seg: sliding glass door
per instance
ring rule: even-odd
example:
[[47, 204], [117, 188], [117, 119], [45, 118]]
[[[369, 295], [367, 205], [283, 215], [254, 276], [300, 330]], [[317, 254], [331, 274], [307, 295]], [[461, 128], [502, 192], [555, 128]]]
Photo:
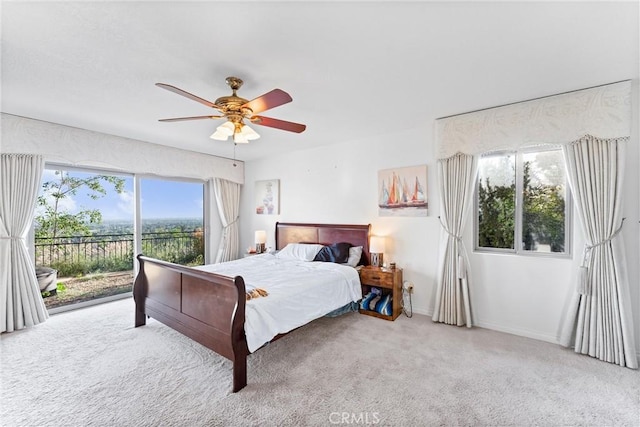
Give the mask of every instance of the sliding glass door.
[[35, 265], [41, 292], [47, 308], [52, 309], [91, 301], [100, 298], [131, 292], [137, 261], [133, 258], [138, 253], [183, 265], [202, 265], [205, 261], [205, 223], [204, 182], [198, 181], [137, 177], [98, 170], [78, 169], [48, 165], [43, 175], [33, 226]]
[[144, 255], [183, 265], [203, 265], [205, 258], [204, 205], [204, 183], [191, 181], [149, 178], [140, 178], [140, 185], [141, 251]]

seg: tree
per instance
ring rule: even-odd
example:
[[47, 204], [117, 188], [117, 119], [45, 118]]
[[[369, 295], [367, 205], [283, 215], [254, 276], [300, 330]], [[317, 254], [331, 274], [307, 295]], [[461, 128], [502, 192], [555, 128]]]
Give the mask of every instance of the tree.
[[551, 252], [563, 252], [565, 239], [565, 202], [562, 192], [561, 186], [553, 184], [543, 184], [538, 180], [532, 179], [531, 166], [530, 162], [524, 162], [523, 181], [523, 241], [525, 250], [535, 250], [537, 243], [549, 245]]
[[479, 211], [478, 224], [479, 228], [478, 233], [478, 245], [481, 247], [500, 248], [514, 248], [515, 208], [515, 184], [500, 186], [492, 185], [487, 177], [484, 184], [480, 179], [478, 193], [478, 205]]
[[125, 180], [114, 176], [104, 175], [93, 175], [83, 178], [71, 176], [67, 171], [54, 171], [57, 178], [43, 183], [42, 188], [43, 192], [38, 198], [37, 203], [43, 210], [35, 216], [36, 225], [36, 237], [43, 238], [70, 237], [76, 235], [91, 234], [89, 225], [102, 222], [102, 213], [97, 209], [83, 209], [74, 214], [62, 208], [62, 201], [77, 194], [80, 190], [85, 189], [87, 196], [95, 200], [103, 197], [108, 193], [103, 184], [111, 184], [117, 193], [123, 193]]

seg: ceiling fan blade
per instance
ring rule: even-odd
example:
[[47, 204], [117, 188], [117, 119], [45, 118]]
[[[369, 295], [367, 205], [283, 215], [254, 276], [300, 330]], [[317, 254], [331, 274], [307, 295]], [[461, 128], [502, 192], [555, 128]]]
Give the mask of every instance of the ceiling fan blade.
[[159, 121], [164, 122], [186, 121], [189, 120], [210, 119], [215, 119], [224, 118], [224, 116], [217, 116], [210, 115], [206, 116], [199, 116], [185, 117], [177, 118], [159, 119]]
[[301, 133], [306, 129], [306, 125], [287, 121], [280, 120], [262, 116], [255, 116], [251, 118], [251, 122], [258, 125], [275, 128], [292, 132]]
[[291, 96], [287, 93], [280, 89], [275, 89], [258, 97], [246, 103], [241, 107], [248, 107], [256, 114], [267, 110], [287, 103], [292, 101]]
[[178, 94], [198, 102], [212, 108], [220, 109], [220, 107], [209, 101], [204, 99], [185, 91], [174, 86], [162, 83], [156, 83], [156, 86], [160, 87], [167, 90]]

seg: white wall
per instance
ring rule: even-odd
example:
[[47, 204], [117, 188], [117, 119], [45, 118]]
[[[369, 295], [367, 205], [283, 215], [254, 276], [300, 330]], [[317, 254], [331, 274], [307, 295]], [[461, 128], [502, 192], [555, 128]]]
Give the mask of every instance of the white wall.
[[23, 117], [1, 113], [1, 140], [0, 153], [17, 153], [40, 154], [45, 157], [45, 161], [71, 166], [99, 168], [114, 171], [171, 177], [191, 178], [205, 180], [215, 177], [219, 177], [243, 184], [244, 174], [244, 164], [223, 158], [159, 145], [151, 143]]
[[[268, 239], [267, 246], [275, 247], [275, 222], [306, 222], [315, 223], [372, 224], [372, 234], [391, 236], [384, 258], [385, 262], [396, 262], [403, 270], [405, 280], [413, 281], [415, 285], [414, 311], [425, 313], [430, 312], [436, 272], [439, 231], [439, 224], [436, 217], [439, 203], [435, 187], [435, 166], [432, 147], [420, 135], [433, 134], [431, 124], [426, 124], [421, 128], [408, 129], [393, 135], [383, 135], [375, 139], [337, 144], [322, 148], [296, 151], [285, 155], [245, 163], [245, 185], [242, 197], [241, 220], [241, 248], [253, 245], [253, 231], [260, 229], [267, 229]], [[377, 203], [378, 197], [377, 170], [420, 164], [428, 164], [427, 192], [429, 207], [429, 217], [379, 217]], [[254, 205], [254, 181], [266, 179], [280, 179], [280, 215], [256, 215]]]
[[[400, 134], [384, 135], [375, 139], [336, 144], [322, 148], [296, 151], [283, 156], [275, 156], [246, 163], [241, 213], [241, 247], [253, 246], [253, 231], [267, 229], [269, 239], [267, 246], [274, 246], [274, 225], [276, 221], [324, 223], [372, 223], [372, 234], [392, 235], [393, 243], [385, 255], [385, 261], [394, 261], [404, 269], [404, 278], [415, 283], [414, 312], [431, 315], [433, 310], [440, 230], [439, 221], [439, 196], [436, 185], [436, 163], [432, 136], [433, 119], [422, 127], [410, 129]], [[473, 252], [473, 212], [470, 213], [464, 235], [472, 266], [471, 300], [473, 321], [479, 326], [552, 342], [558, 342], [561, 325], [570, 297], [575, 290], [574, 273], [581, 260], [584, 239], [575, 214], [572, 232], [572, 256], [568, 258], [555, 258], [477, 253]], [[377, 170], [418, 164], [428, 164], [429, 217], [379, 217], [377, 209]], [[640, 337], [640, 293], [638, 289], [639, 233], [638, 226], [639, 202], [638, 102], [637, 80], [634, 84], [634, 115], [632, 139], [627, 151], [625, 205], [626, 222], [623, 230], [629, 261], [629, 273], [637, 338]], [[254, 209], [254, 181], [280, 178], [281, 214], [276, 216], [256, 215]]]

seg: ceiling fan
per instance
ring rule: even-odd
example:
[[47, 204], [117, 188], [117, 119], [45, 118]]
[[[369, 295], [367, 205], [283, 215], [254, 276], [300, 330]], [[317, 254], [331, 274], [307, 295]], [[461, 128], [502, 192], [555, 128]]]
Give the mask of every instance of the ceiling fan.
[[292, 97], [281, 89], [275, 89], [250, 101], [237, 96], [237, 90], [242, 86], [243, 82], [239, 77], [227, 77], [226, 82], [233, 91], [232, 95], [218, 98], [214, 103], [171, 85], [163, 83], [156, 83], [157, 86], [186, 97], [219, 111], [221, 115], [213, 115], [160, 119], [161, 122], [169, 122], [205, 119], [228, 119], [225, 123], [219, 126], [211, 136], [214, 140], [226, 140], [230, 135], [235, 143], [247, 143], [251, 140], [259, 138], [259, 134], [244, 123], [245, 119], [254, 124], [299, 133], [306, 129], [307, 125], [256, 115], [270, 109], [274, 108], [292, 101]]

